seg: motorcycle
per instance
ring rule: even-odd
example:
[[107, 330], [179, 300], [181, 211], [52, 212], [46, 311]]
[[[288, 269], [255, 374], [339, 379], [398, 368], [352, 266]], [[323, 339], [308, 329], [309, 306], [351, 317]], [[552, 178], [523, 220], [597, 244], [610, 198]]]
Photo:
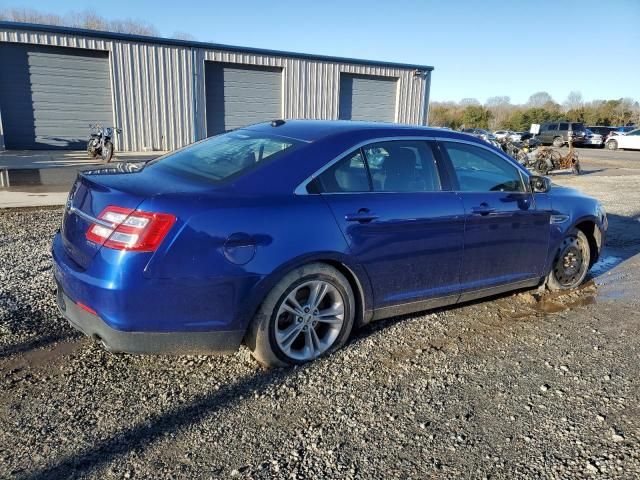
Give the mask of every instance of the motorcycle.
[[114, 148], [113, 141], [114, 133], [121, 134], [122, 130], [116, 127], [104, 127], [99, 124], [92, 124], [90, 127], [92, 131], [87, 146], [87, 150], [89, 157], [94, 158], [100, 156], [105, 163], [111, 162], [114, 152]]
[[524, 141], [519, 141], [513, 142], [508, 137], [504, 137], [499, 144], [502, 150], [517, 161], [522, 165], [530, 169], [535, 167], [535, 160], [531, 154], [532, 152], [536, 150], [540, 143], [537, 139], [528, 139]]

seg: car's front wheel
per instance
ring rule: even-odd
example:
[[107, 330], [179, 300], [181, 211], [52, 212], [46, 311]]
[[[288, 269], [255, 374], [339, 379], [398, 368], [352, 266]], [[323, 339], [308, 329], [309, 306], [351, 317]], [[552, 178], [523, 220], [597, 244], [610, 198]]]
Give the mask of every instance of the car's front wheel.
[[301, 267], [287, 274], [269, 293], [259, 309], [249, 328], [245, 342], [259, 362], [268, 367], [279, 367], [305, 363], [327, 354], [343, 346], [350, 334], [354, 322], [355, 310], [355, 298], [348, 280], [336, 269], [326, 264], [316, 263]]
[[606, 144], [607, 149], [612, 150], [617, 150], [618, 148], [618, 144], [616, 140], [609, 140]]
[[582, 231], [574, 229], [566, 235], [556, 253], [551, 271], [547, 278], [547, 286], [551, 291], [568, 290], [573, 289], [579, 286], [584, 280], [589, 269], [591, 257], [589, 243], [586, 236]]
[[554, 147], [559, 148], [563, 146], [565, 142], [563, 138], [561, 137], [555, 137], [552, 142]]

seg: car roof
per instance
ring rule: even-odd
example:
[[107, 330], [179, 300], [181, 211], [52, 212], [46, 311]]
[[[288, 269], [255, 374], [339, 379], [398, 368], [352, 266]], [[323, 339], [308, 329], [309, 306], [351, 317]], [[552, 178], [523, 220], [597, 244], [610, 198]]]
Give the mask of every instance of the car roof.
[[396, 131], [400, 131], [407, 135], [429, 135], [450, 136], [453, 131], [434, 127], [429, 127], [383, 122], [374, 122], [339, 120], [273, 120], [275, 121], [256, 124], [242, 128], [246, 130], [271, 134], [308, 142], [313, 142], [334, 135], [348, 133], [360, 133], [369, 132], [375, 135], [375, 131]]

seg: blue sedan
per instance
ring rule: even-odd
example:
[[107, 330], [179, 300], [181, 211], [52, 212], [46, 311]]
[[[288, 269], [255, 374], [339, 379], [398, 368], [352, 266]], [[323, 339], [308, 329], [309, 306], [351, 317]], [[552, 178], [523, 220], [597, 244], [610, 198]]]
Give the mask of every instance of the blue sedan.
[[71, 324], [115, 352], [158, 353], [205, 353], [234, 351], [244, 342], [258, 361], [267, 366], [297, 365], [327, 354], [344, 345], [354, 327], [379, 319], [462, 302], [503, 292], [545, 284], [551, 290], [573, 289], [580, 285], [601, 252], [607, 227], [606, 215], [599, 203], [575, 190], [552, 185], [547, 178], [534, 176], [501, 151], [471, 136], [446, 130], [390, 124], [328, 121], [276, 120], [209, 138], [144, 164], [133, 164], [82, 172], [71, 189], [60, 231], [54, 236], [53, 249], [59, 308]]

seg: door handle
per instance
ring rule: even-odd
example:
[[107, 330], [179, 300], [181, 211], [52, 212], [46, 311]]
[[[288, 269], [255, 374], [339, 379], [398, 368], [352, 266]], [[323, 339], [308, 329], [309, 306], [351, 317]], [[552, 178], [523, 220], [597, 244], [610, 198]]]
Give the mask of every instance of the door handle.
[[488, 203], [483, 202], [478, 206], [472, 208], [472, 211], [474, 215], [480, 215], [485, 216], [490, 214], [496, 211], [496, 209], [492, 207], [490, 207]]
[[362, 208], [356, 213], [345, 214], [345, 221], [351, 222], [368, 223], [379, 218], [379, 216], [371, 213], [369, 210], [370, 209]]

